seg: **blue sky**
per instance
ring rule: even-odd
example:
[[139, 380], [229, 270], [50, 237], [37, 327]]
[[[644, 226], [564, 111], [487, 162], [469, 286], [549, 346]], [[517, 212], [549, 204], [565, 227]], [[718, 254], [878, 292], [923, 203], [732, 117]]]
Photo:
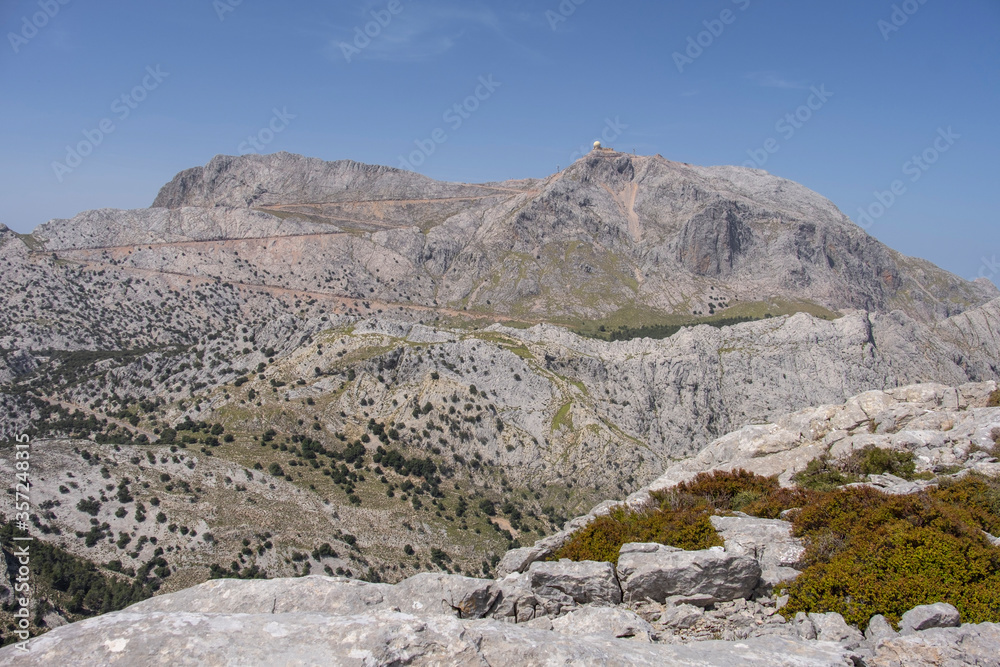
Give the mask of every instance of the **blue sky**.
[[995, 0], [846, 0], [820, 3], [797, 0], [707, 0], [698, 2], [617, 0], [319, 2], [310, 0], [177, 0], [159, 3], [80, 0], [9, 0], [0, 5], [0, 91], [0, 221], [19, 231], [93, 207], [148, 207], [161, 185], [181, 169], [206, 163], [215, 154], [288, 151], [318, 157], [400, 166], [402, 158], [433, 178], [471, 182], [547, 176], [604, 133], [618, 149], [703, 165], [750, 163], [802, 183], [830, 198], [856, 221], [866, 208], [868, 231], [898, 250], [928, 259], [966, 278], [984, 275], [1000, 283], [1000, 217], [996, 201], [1000, 136], [1000, 3]]

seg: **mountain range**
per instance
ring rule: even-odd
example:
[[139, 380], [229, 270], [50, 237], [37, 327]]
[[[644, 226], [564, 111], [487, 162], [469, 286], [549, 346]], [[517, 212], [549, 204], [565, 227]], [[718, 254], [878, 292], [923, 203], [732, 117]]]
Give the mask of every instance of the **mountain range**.
[[[219, 574], [293, 576], [316, 569], [393, 582], [422, 569], [489, 573], [509, 547], [535, 542], [602, 499], [624, 497], [725, 433], [812, 405], [841, 404], [856, 394], [930, 381], [952, 386], [1000, 379], [1000, 291], [988, 280], [966, 281], [920, 259], [906, 257], [869, 236], [826, 199], [798, 184], [744, 167], [701, 167], [598, 149], [551, 177], [480, 184], [444, 183], [398, 169], [284, 154], [217, 158], [174, 176], [147, 210], [92, 210], [20, 235], [0, 225], [0, 437], [33, 436], [37, 532], [67, 557], [101, 565], [102, 576], [134, 583], [141, 595], [184, 588]], [[94, 612], [90, 603], [73, 606], [58, 589], [45, 594], [70, 619]]]

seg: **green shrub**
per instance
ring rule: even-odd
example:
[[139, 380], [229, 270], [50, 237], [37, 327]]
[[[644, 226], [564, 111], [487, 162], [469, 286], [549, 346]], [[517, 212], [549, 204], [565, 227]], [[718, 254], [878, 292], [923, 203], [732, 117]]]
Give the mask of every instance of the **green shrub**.
[[613, 511], [608, 515], [599, 517], [578, 532], [559, 550], [550, 559], [567, 558], [575, 561], [590, 560], [617, 563], [620, 548], [624, 544], [632, 542], [653, 542], [690, 550], [704, 549], [722, 544], [709, 519], [710, 513], [708, 505], [702, 504], [698, 506], [673, 509], [654, 508], [642, 511], [619, 509]]
[[822, 491], [835, 489], [839, 486], [860, 481], [860, 476], [845, 473], [837, 463], [833, 461], [829, 455], [824, 454], [818, 458], [810, 461], [805, 470], [798, 472], [791, 479], [802, 488], [815, 491]]
[[91, 496], [86, 499], [87, 500], [81, 499], [76, 506], [79, 511], [95, 516], [98, 514], [102, 504]]
[[987, 407], [1000, 407], [1000, 389], [997, 389], [989, 395], [987, 403]]
[[962, 508], [967, 512], [971, 521], [982, 530], [995, 535], [1000, 535], [1000, 479], [989, 478], [974, 474], [957, 481], [951, 480], [942, 480], [938, 488], [931, 491], [929, 495], [938, 500]]
[[752, 516], [771, 519], [777, 519], [785, 510], [801, 508], [810, 502], [815, 495], [815, 492], [797, 488], [792, 489], [784, 488], [779, 488], [742, 507], [742, 511]]
[[817, 491], [828, 491], [843, 485], [862, 481], [864, 475], [883, 474], [892, 474], [908, 480], [915, 479], [914, 455], [910, 452], [901, 452], [870, 445], [853, 453], [847, 459], [836, 461], [826, 454], [810, 462], [805, 470], [795, 474], [792, 479], [802, 488]]
[[[869, 488], [848, 488], [818, 495], [794, 517], [794, 534], [807, 540], [806, 569], [798, 578], [783, 587], [790, 597], [785, 613], [834, 611], [842, 614], [847, 622], [863, 628], [874, 614], [882, 614], [897, 623], [902, 613], [917, 605], [941, 601], [952, 603], [960, 610], [964, 622], [1000, 621], [1000, 551], [985, 539], [971, 511], [928, 493], [894, 497]], [[981, 499], [989, 496], [981, 487], [971, 484], [955, 487], [951, 492], [952, 499], [968, 497]]]
[[869, 445], [861, 450], [854, 452], [842, 465], [846, 472], [865, 475], [882, 474], [891, 474], [909, 480], [913, 479], [915, 470], [914, 457], [912, 452], [879, 448], [873, 445]]
[[760, 476], [742, 469], [734, 471], [715, 471], [711, 473], [699, 473], [693, 480], [681, 484], [671, 491], [655, 493], [653, 495], [655, 499], [662, 501], [670, 495], [688, 495], [705, 500], [714, 509], [723, 511], [740, 510], [743, 506], [760, 499], [778, 490], [779, 485], [776, 479]]

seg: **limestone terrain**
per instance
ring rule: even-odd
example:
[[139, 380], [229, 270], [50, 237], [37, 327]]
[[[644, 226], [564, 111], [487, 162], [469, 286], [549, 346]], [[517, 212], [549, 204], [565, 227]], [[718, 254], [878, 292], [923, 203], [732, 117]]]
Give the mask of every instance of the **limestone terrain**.
[[[691, 472], [714, 468], [717, 443], [705, 448], [713, 434], [752, 420], [765, 422], [799, 406], [803, 395], [841, 402], [843, 393], [924, 378], [934, 371], [924, 355], [895, 354], [899, 320], [857, 313], [829, 323], [803, 314], [721, 329], [698, 327], [662, 341], [638, 340], [612, 344], [581, 338], [557, 328], [456, 330], [389, 321], [284, 317], [262, 328], [245, 353], [230, 356], [241, 335], [199, 343], [178, 353], [167, 349], [93, 359], [78, 376], [69, 358], [39, 357], [37, 371], [12, 384], [7, 398], [11, 413], [37, 417], [49, 405], [107, 419], [132, 439], [126, 444], [57, 438], [37, 442], [37, 496], [53, 503], [39, 522], [62, 531], [49, 537], [76, 554], [102, 562], [119, 559], [128, 567], [140, 567], [159, 548], [178, 548], [170, 563], [183, 573], [178, 582], [198, 580], [211, 564], [257, 567], [273, 576], [301, 573], [305, 563], [283, 560], [331, 542], [342, 559], [311, 559], [310, 568], [366, 574], [369, 567], [392, 581], [427, 566], [431, 548], [443, 546], [462, 571], [480, 572], [506, 550], [508, 539], [528, 544], [559, 529], [565, 519], [608, 497], [623, 498], [685, 456], [703, 452], [678, 466]], [[327, 473], [344, 464], [326, 457], [306, 458], [296, 434], [339, 452], [367, 437], [362, 465], [348, 482]], [[390, 470], [375, 459], [378, 447], [397, 450], [410, 459], [430, 459], [437, 468], [437, 497], [422, 478]], [[200, 434], [189, 443], [157, 444], [158, 431], [187, 419], [221, 425], [233, 442]], [[726, 438], [761, 433], [790, 448], [798, 440], [777, 427], [758, 424]], [[936, 376], [962, 380], [967, 376], [951, 355], [942, 355]], [[867, 415], [839, 428], [857, 430], [863, 442], [888, 442], [887, 436], [870, 435]], [[137, 522], [135, 503], [115, 500], [124, 479], [149, 518]], [[110, 533], [90, 547], [74, 536], [88, 533], [93, 518]], [[215, 543], [166, 529], [172, 525], [212, 533]], [[939, 326], [943, 332], [977, 321], [971, 312]], [[103, 503], [96, 516], [78, 510], [77, 503], [91, 497]], [[388, 425], [396, 437], [380, 443], [372, 424]], [[357, 537], [357, 549], [338, 543], [338, 532]], [[969, 369], [979, 353], [985, 373], [989, 356], [969, 349]], [[276, 545], [274, 553], [257, 553], [267, 540]], [[770, 459], [748, 455], [748, 462], [761, 465]], [[417, 551], [412, 559], [402, 552], [407, 543]], [[492, 517], [481, 505], [485, 500], [497, 509]], [[135, 446], [131, 440], [144, 437], [155, 443]], [[124, 532], [129, 548], [117, 546]], [[152, 521], [162, 511], [164, 524]]]
[[[124, 610], [62, 627], [26, 644], [33, 664], [60, 664], [98, 657], [102, 664], [134, 664], [151, 658], [176, 664], [231, 664], [289, 660], [315, 664], [336, 660], [340, 664], [551, 664], [552, 659], [584, 664], [773, 665], [871, 665], [916, 664], [996, 665], [1000, 625], [962, 624], [958, 611], [948, 603], [918, 606], [903, 615], [898, 632], [880, 616], [874, 616], [863, 634], [835, 613], [782, 615], [783, 600], [760, 593], [749, 599], [761, 572], [755, 557], [741, 550], [741, 540], [759, 531], [748, 524], [749, 533], [726, 531], [726, 546], [698, 552], [662, 551], [662, 545], [625, 544], [617, 571], [608, 563], [535, 562], [525, 574], [490, 580], [424, 572], [393, 586], [317, 576], [254, 582], [219, 580], [136, 604]], [[679, 594], [663, 599], [663, 591], [640, 571], [667, 578]], [[13, 646], [0, 650], [0, 664], [14, 664], [21, 657]]]
[[[821, 456], [828, 455], [836, 462], [868, 446], [913, 453], [917, 472], [930, 473], [929, 479], [908, 481], [889, 475], [874, 475], [862, 482], [889, 493], [910, 494], [936, 484], [940, 476], [963, 476], [973, 472], [990, 477], [1000, 477], [1000, 462], [990, 453], [1000, 433], [1000, 408], [987, 406], [989, 396], [998, 389], [996, 381], [951, 387], [933, 383], [903, 386], [885, 391], [874, 390], [851, 397], [844, 404], [815, 406], [782, 416], [771, 423], [745, 426], [711, 442], [696, 455], [668, 466], [662, 475], [620, 501], [606, 500], [568, 523], [563, 530], [525, 547], [508, 552], [497, 568], [500, 574], [524, 571], [531, 563], [554, 554], [575, 531], [618, 506], [640, 507], [649, 502], [653, 492], [670, 488], [703, 472], [744, 470], [763, 476], [775, 476], [784, 486], [793, 486], [792, 476]], [[763, 569], [776, 569], [774, 583], [780, 581], [794, 561], [782, 555], [762, 562]], [[713, 516], [716, 529], [723, 532], [727, 520]], [[766, 530], [767, 522], [757, 518], [756, 532]], [[1000, 538], [989, 537], [1000, 545]]]
[[149, 211], [97, 211], [47, 223], [31, 234], [35, 243], [67, 260], [98, 265], [114, 263], [131, 272], [168, 270], [188, 275], [379, 302], [404, 307], [440, 307], [529, 321], [634, 321], [637, 315], [652, 323], [720, 312], [748, 316], [791, 308], [826, 314], [854, 307], [878, 312], [899, 309], [924, 322], [963, 312], [1000, 295], [988, 281], [968, 283], [921, 260], [903, 257], [866, 235], [827, 200], [797, 184], [758, 171], [735, 167], [699, 167], [601, 150], [547, 179], [478, 185], [435, 182], [412, 173], [346, 161], [330, 163], [288, 154], [215, 158], [207, 166], [186, 170], [165, 186]]
[[[785, 433], [785, 415], [813, 405], [839, 405], [865, 391], [893, 394], [916, 382], [953, 386], [959, 412], [1000, 377], [1000, 293], [988, 282], [971, 283], [878, 244], [815, 192], [755, 170], [699, 167], [602, 151], [547, 179], [475, 185], [438, 182], [394, 169], [288, 155], [224, 157], [177, 175], [148, 210], [93, 210], [20, 236], [0, 225], [0, 441], [24, 432], [33, 435], [33, 534], [99, 567], [104, 576], [127, 582], [144, 568], [160, 592], [179, 591], [223, 570], [246, 576], [288, 577], [321, 572], [388, 583], [421, 573], [506, 574], [507, 550], [562, 535], [567, 520], [608, 498], [618, 502], [666, 472], [670, 478], [738, 461], [731, 440], [773, 436], [776, 458], [743, 456], [752, 463], [800, 461], [799, 449], [845, 448], [863, 435], [899, 445], [894, 428], [914, 415], [848, 424], [856, 409], [806, 445]], [[689, 324], [670, 338], [606, 341], [600, 328]], [[923, 439], [932, 467], [965, 465], [967, 458]], [[754, 320], [721, 328], [703, 325], [723, 317]], [[94, 612], [68, 612], [54, 596], [57, 613], [72, 621]], [[0, 450], [0, 469], [13, 474], [10, 447]]]

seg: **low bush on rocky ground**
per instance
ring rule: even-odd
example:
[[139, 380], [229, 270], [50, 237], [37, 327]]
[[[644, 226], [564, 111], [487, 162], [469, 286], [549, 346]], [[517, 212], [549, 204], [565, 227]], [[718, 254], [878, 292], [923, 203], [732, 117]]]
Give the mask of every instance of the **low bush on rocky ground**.
[[987, 407], [1000, 407], [1000, 389], [996, 389], [998, 390], [993, 391], [988, 398]]
[[[653, 506], [642, 511], [621, 510], [596, 520], [578, 532], [553, 558], [617, 562], [618, 550], [626, 542], [657, 542], [687, 549], [701, 549], [721, 543], [708, 519], [710, 515], [739, 511], [762, 518], [775, 518], [788, 509], [794, 535], [806, 541], [804, 573], [780, 588], [790, 598], [784, 613], [838, 611], [850, 623], [864, 628], [872, 616], [879, 613], [896, 623], [904, 612], [916, 606], [944, 600], [960, 609], [963, 622], [1000, 622], [1000, 548], [994, 547], [983, 533], [1000, 534], [1000, 481], [971, 474], [960, 480], [945, 480], [929, 491], [903, 496], [889, 495], [865, 486], [826, 490], [781, 488], [776, 480], [741, 471], [702, 473], [693, 480], [666, 491], [655, 493]], [[883, 453], [865, 451], [848, 464], [864, 472], [866, 465], [893, 466], [896, 471], [909, 469], [905, 457], [886, 457]]]
[[813, 490], [831, 490], [842, 485], [862, 481], [865, 475], [880, 474], [890, 474], [908, 480], [927, 475], [919, 475], [915, 473], [914, 457], [912, 452], [901, 452], [869, 445], [863, 449], [855, 452], [845, 459], [836, 461], [825, 455], [811, 461], [806, 469], [796, 474], [792, 479], [801, 487]]
[[660, 505], [637, 511], [619, 509], [597, 519], [576, 534], [565, 546], [555, 553], [552, 559], [568, 558], [575, 561], [592, 560], [617, 563], [620, 548], [623, 544], [631, 542], [655, 542], [689, 550], [704, 549], [723, 544], [709, 520], [711, 513], [709, 505], [702, 501], [679, 498], [663, 500]]
[[911, 607], [942, 601], [959, 608], [964, 622], [1000, 622], [1000, 549], [991, 545], [982, 530], [996, 531], [1000, 523], [1000, 481], [971, 477], [930, 492], [894, 497], [869, 488], [851, 488], [822, 493], [793, 516], [793, 534], [806, 539], [808, 568], [785, 588], [790, 597], [787, 611], [834, 611], [842, 614], [847, 621], [863, 628], [874, 614], [882, 614], [894, 623]]

